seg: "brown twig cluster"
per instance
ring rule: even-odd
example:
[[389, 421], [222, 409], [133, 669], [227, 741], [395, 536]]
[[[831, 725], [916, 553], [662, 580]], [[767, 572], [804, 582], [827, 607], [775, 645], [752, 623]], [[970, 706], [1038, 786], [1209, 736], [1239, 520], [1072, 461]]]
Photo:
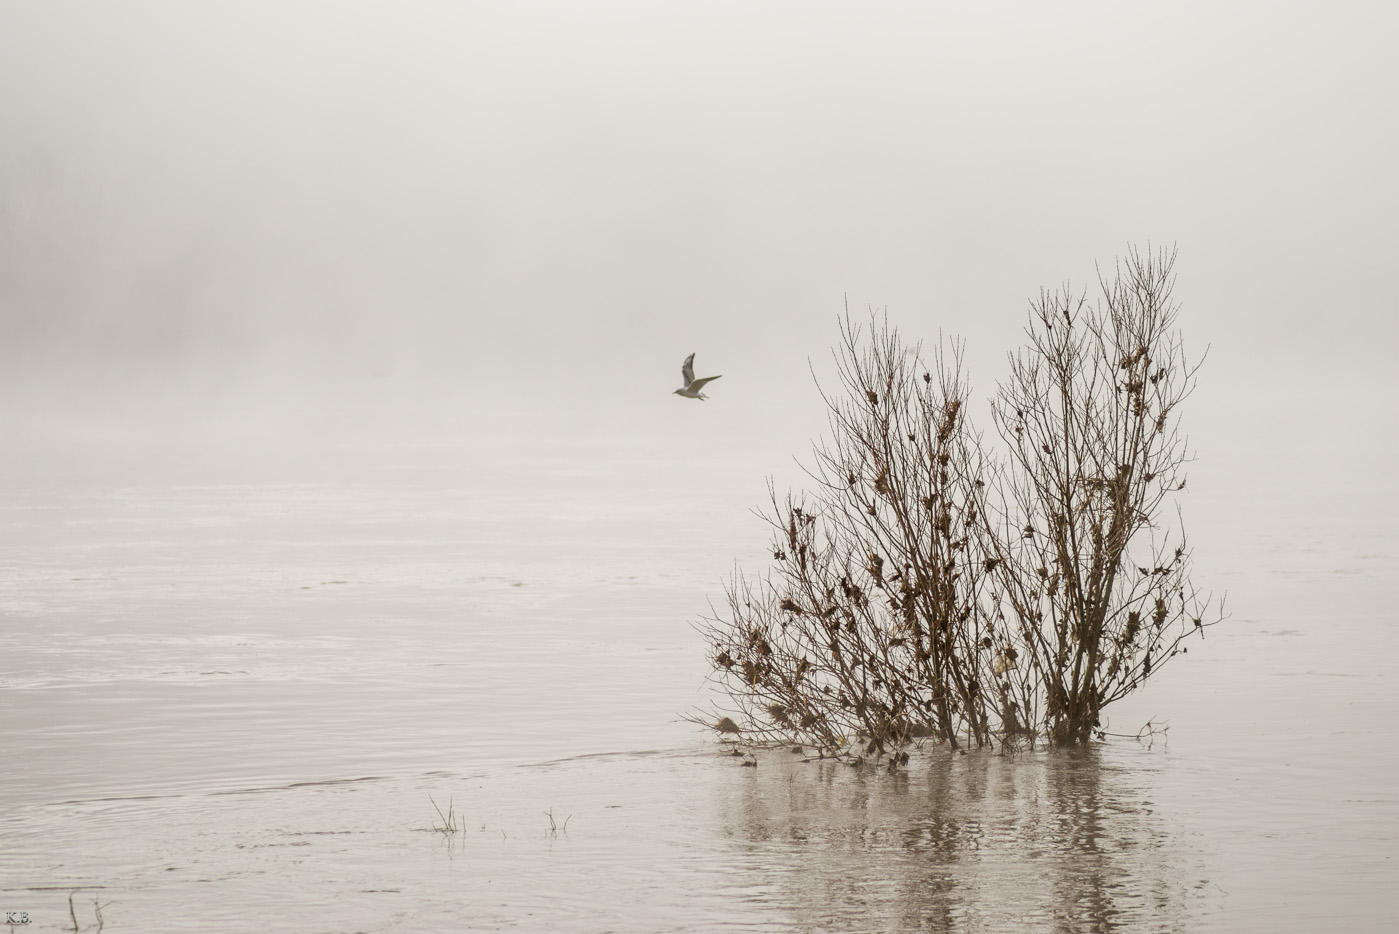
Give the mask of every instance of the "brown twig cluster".
[[1083, 745], [1099, 731], [1102, 708], [1137, 688], [1217, 616], [1206, 619], [1208, 601], [1189, 584], [1190, 554], [1182, 531], [1159, 523], [1172, 494], [1184, 488], [1189, 451], [1178, 429], [1179, 408], [1193, 388], [1199, 363], [1188, 361], [1174, 326], [1178, 308], [1170, 302], [1174, 253], [1131, 253], [1101, 285], [1102, 301], [1092, 306], [1066, 289], [1032, 301], [1027, 344], [1011, 357], [1010, 376], [996, 394], [992, 415], [1000, 448], [991, 448], [969, 422], [969, 394], [959, 342], [942, 340], [926, 365], [918, 345], [908, 349], [888, 322], [872, 316], [867, 329], [845, 320], [836, 354], [840, 389], [826, 395], [831, 437], [814, 448], [808, 494], [773, 498], [764, 516], [771, 526], [773, 565], [761, 578], [734, 573], [722, 610], [701, 623], [727, 704], [704, 721], [747, 742], [798, 742], [830, 754], [907, 756], [903, 748], [925, 736], [956, 747], [1043, 741], [1053, 745]]

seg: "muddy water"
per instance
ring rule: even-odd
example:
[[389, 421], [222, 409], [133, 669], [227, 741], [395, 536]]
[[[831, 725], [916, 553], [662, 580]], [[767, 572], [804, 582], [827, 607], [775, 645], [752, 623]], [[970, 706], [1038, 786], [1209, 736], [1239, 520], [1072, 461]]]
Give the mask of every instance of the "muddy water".
[[735, 558], [757, 560], [762, 531], [744, 511], [761, 493], [748, 464], [677, 463], [654, 450], [575, 440], [568, 448], [490, 451], [467, 445], [337, 449], [317, 462], [259, 463], [224, 455], [92, 464], [66, 456], [59, 470], [10, 471], [0, 502], [0, 911], [27, 912], [34, 930], [93, 929], [99, 905], [106, 930], [296, 931], [619, 930], [1202, 931], [1385, 930], [1399, 913], [1399, 754], [1394, 531], [1364, 497], [1297, 503], [1284, 485], [1217, 483], [1193, 508], [1203, 574], [1229, 593], [1234, 617], [1112, 714], [1112, 730], [1133, 734], [1147, 718], [1169, 719], [1169, 731], [1149, 745], [1121, 738], [1082, 753], [954, 756], [930, 748], [899, 773], [857, 769], [772, 750], [748, 768], [676, 715], [704, 699], [700, 644], [687, 625]]

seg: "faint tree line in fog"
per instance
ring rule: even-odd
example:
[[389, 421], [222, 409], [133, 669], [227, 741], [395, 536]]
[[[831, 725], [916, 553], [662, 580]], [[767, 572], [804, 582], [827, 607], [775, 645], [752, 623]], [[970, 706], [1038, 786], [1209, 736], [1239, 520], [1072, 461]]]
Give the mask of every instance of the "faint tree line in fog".
[[758, 577], [737, 572], [726, 589], [724, 607], [702, 621], [715, 677], [726, 698], [704, 722], [754, 743], [798, 742], [831, 754], [894, 754], [924, 736], [955, 747], [1026, 744], [1081, 745], [1103, 735], [1101, 712], [1188, 648], [1184, 642], [1223, 616], [1190, 582], [1191, 555], [1178, 513], [1168, 514], [1173, 494], [1183, 489], [1189, 452], [1178, 419], [1201, 362], [1188, 359], [1175, 326], [1179, 307], [1171, 301], [1175, 252], [1131, 250], [1100, 283], [1098, 303], [1069, 291], [1043, 292], [1031, 303], [1026, 343], [1010, 357], [1010, 373], [992, 402], [993, 445], [972, 424], [961, 342], [941, 339], [929, 359], [873, 314], [865, 327], [845, 318], [837, 351], [838, 387], [826, 393], [830, 438], [815, 444], [806, 494], [774, 496], [764, 516], [772, 528], [772, 566]]

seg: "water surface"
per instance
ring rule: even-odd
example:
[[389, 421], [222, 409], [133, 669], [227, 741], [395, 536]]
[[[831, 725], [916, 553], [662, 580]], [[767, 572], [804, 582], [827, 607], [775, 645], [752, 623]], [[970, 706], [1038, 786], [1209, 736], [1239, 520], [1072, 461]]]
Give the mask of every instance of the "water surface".
[[[70, 895], [80, 924], [119, 930], [426, 931], [478, 930], [1187, 931], [1382, 930], [1399, 911], [1395, 729], [1399, 703], [1391, 661], [1399, 655], [1392, 596], [1397, 540], [1382, 515], [1350, 498], [1298, 505], [1283, 488], [1217, 483], [1192, 506], [1204, 582], [1229, 589], [1233, 615], [1139, 695], [1111, 710], [1113, 731], [1132, 734], [1151, 717], [1170, 724], [1150, 745], [1122, 738], [1075, 753], [956, 756], [932, 746], [898, 772], [818, 761], [782, 749], [760, 753], [753, 768], [678, 716], [705, 700], [703, 646], [690, 627], [736, 558], [753, 565], [763, 553], [763, 528], [746, 510], [761, 497], [762, 472], [740, 457], [712, 464], [676, 456], [697, 429], [686, 425], [653, 431], [643, 444], [583, 432], [530, 443], [474, 438], [432, 444], [308, 442], [282, 460], [189, 442], [123, 461], [85, 460], [85, 442], [9, 465], [0, 499], [0, 769], [0, 910], [29, 912], [35, 930], [71, 930]], [[761, 461], [773, 440], [753, 430], [745, 442]], [[445, 834], [434, 803], [452, 810], [458, 830]]]

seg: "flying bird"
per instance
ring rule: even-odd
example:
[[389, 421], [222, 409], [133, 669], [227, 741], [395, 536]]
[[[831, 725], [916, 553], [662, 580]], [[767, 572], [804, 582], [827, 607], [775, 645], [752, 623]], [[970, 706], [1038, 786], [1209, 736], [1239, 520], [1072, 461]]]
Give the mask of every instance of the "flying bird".
[[674, 394], [693, 399], [706, 400], [707, 396], [700, 391], [708, 382], [721, 377], [715, 376], [695, 379], [693, 367], [694, 353], [691, 353], [685, 360], [682, 366], [682, 375], [685, 385], [680, 389], [674, 390]]

